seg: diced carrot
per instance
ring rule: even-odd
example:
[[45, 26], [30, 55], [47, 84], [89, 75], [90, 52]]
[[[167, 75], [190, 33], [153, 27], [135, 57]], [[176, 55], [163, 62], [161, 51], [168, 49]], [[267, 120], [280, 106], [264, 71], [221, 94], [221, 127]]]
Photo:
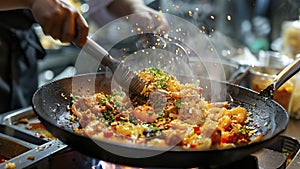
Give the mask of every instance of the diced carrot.
[[200, 126], [194, 126], [193, 129], [194, 129], [194, 133], [199, 134], [201, 133]]

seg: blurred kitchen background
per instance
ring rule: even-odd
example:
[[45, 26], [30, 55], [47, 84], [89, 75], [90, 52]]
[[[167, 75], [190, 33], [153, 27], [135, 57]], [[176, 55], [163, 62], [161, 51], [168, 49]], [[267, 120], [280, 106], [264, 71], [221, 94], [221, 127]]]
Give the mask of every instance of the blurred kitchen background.
[[[282, 37], [284, 24], [288, 21], [294, 21], [299, 19], [299, 10], [300, 0], [221, 0], [223, 1], [215, 0], [145, 0], [145, 3], [149, 6], [162, 12], [171, 14], [182, 17], [197, 26], [201, 30], [212, 37], [213, 41], [215, 36], [224, 44], [217, 44], [225, 50], [234, 48], [237, 49], [242, 46], [247, 47], [255, 55], [261, 50], [270, 51], [268, 50], [283, 52]], [[62, 44], [48, 37], [43, 35], [38, 25], [36, 29], [40, 35], [42, 44], [47, 50], [47, 55], [45, 59], [40, 61], [40, 68], [41, 76], [40, 78], [41, 84], [45, 81], [50, 80], [59, 74], [68, 67], [73, 65], [80, 50], [73, 46], [66, 44]], [[72, 3], [85, 14], [90, 9], [86, 1], [82, 0], [68, 0]], [[99, 28], [91, 20], [87, 20], [91, 26], [91, 34]], [[226, 55], [224, 51], [222, 55]]]
[[[150, 7], [163, 13], [171, 14], [182, 18], [192, 23], [199, 28], [199, 32], [207, 34], [220, 56], [226, 60], [225, 69], [229, 71], [230, 76], [236, 74], [236, 70], [243, 72], [250, 70], [252, 76], [240, 76], [247, 80], [240, 83], [240, 79], [233, 81], [253, 89], [260, 90], [265, 87], [280, 70], [291, 62], [300, 52], [300, 23], [299, 18], [300, 8], [300, 0], [145, 0], [145, 3]], [[38, 24], [36, 30], [47, 53], [46, 57], [39, 61], [39, 84], [40, 86], [47, 82], [52, 80], [74, 75], [75, 71], [74, 65], [81, 49], [69, 44], [63, 44], [43, 34]], [[300, 118], [300, 106], [296, 102], [300, 97], [299, 92], [294, 92], [300, 85], [296, 85], [298, 81], [293, 78], [279, 93], [277, 97], [281, 98], [286, 96], [288, 103], [283, 103], [287, 110], [294, 109], [297, 113], [297, 118]], [[68, 0], [73, 4], [83, 13], [89, 23], [91, 35], [101, 27], [93, 20], [86, 16], [91, 8], [87, 0]], [[260, 66], [277, 69], [275, 71], [261, 72], [261, 70], [252, 69], [252, 66]], [[116, 35], [111, 31], [106, 34], [108, 40]], [[252, 84], [251, 79], [255, 79], [260, 84]], [[296, 107], [290, 104], [289, 102], [295, 102]]]

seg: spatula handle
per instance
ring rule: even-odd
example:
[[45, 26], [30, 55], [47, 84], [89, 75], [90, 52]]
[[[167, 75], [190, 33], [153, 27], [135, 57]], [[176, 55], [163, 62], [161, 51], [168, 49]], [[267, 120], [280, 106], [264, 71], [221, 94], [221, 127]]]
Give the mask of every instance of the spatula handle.
[[106, 66], [110, 68], [112, 72], [114, 72], [119, 64], [120, 62], [120, 61], [114, 58], [109, 54], [107, 50], [106, 50], [101, 46], [98, 44], [92, 39], [88, 37], [87, 40], [87, 41], [84, 47], [86, 52], [95, 58], [95, 59], [100, 61], [103, 66]]

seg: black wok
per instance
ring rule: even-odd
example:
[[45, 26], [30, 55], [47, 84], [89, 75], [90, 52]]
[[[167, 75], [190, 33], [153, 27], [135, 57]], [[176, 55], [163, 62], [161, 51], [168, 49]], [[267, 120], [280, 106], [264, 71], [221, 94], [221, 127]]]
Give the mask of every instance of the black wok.
[[[253, 123], [257, 123], [257, 130], [264, 135], [263, 139], [257, 142], [247, 145], [233, 148], [195, 151], [189, 151], [176, 148], [165, 151], [159, 149], [140, 147], [124, 144], [112, 143], [105, 140], [97, 141], [85, 136], [74, 133], [71, 128], [72, 126], [64, 117], [70, 113], [67, 109], [71, 102], [70, 95], [85, 94], [103, 91], [110, 91], [110, 85], [111, 79], [104, 74], [99, 73], [97, 74], [90, 74], [80, 75], [55, 81], [47, 84], [38, 89], [34, 95], [32, 100], [33, 104], [33, 109], [36, 113], [41, 121], [52, 134], [69, 146], [93, 157], [106, 161], [118, 164], [140, 167], [207, 167], [212, 168], [230, 163], [239, 160], [269, 144], [274, 138], [286, 129], [288, 122], [288, 115], [284, 108], [270, 98], [266, 98], [251, 90], [240, 86], [224, 82], [201, 80], [201, 86], [205, 88], [203, 96], [209, 100], [210, 86], [214, 86], [212, 83], [220, 84], [227, 88], [228, 94], [227, 98], [231, 105], [235, 106], [240, 105], [246, 108], [253, 113]], [[142, 156], [146, 153], [152, 153], [158, 155], [140, 158], [131, 157], [132, 154]], [[129, 155], [127, 156], [119, 155], [124, 153]], [[114, 150], [114, 153], [106, 150]]]

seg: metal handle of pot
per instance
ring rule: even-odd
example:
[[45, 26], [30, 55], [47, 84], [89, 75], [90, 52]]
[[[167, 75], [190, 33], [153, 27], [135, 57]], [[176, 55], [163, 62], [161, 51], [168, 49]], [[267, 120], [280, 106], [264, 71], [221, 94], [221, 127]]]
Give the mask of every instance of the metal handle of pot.
[[300, 58], [298, 58], [294, 61], [280, 72], [269, 86], [268, 86], [260, 92], [260, 95], [266, 97], [272, 98], [275, 91], [281, 86], [289, 79], [298, 72], [299, 72], [300, 68]]

